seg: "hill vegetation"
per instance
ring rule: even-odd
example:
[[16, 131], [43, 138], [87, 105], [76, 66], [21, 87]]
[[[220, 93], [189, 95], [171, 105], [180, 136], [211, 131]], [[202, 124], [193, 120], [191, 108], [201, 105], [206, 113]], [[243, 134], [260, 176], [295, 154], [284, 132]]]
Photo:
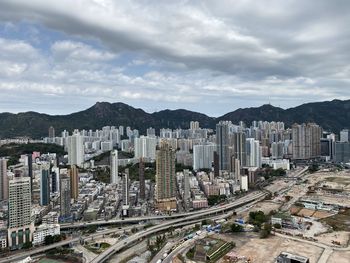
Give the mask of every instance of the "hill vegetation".
[[322, 102], [304, 104], [294, 108], [284, 109], [270, 105], [264, 105], [260, 107], [239, 109], [235, 110], [217, 118], [210, 117], [204, 114], [181, 109], [177, 110], [164, 110], [150, 114], [141, 109], [137, 109], [123, 103], [116, 103], [98, 102], [93, 106], [85, 110], [67, 115], [50, 115], [33, 112], [28, 112], [15, 114], [9, 113], [0, 113], [0, 138], [11, 138], [23, 136], [27, 136], [33, 138], [39, 138], [47, 136], [49, 127], [53, 125], [57, 134], [64, 130], [72, 131], [75, 129], [99, 129], [106, 125], [115, 126], [123, 125], [138, 129], [143, 134], [148, 127], [154, 127], [158, 133], [160, 128], [189, 128], [190, 121], [194, 120], [199, 121], [201, 127], [206, 128], [215, 128], [215, 124], [221, 120], [227, 120], [237, 123], [243, 121], [249, 125], [254, 120], [277, 121], [283, 121], [287, 126], [291, 126], [293, 123], [316, 122], [326, 130], [337, 132], [344, 128], [349, 128], [350, 118], [350, 100], [334, 100]]

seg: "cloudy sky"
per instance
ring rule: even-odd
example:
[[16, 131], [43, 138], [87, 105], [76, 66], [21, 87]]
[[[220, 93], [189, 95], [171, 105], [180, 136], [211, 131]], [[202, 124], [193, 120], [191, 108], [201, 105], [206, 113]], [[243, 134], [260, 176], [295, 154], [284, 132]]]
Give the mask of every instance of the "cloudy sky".
[[292, 107], [307, 102], [337, 99], [350, 99], [350, 1], [333, 0], [263, 1], [234, 0], [230, 1], [163, 1], [61, 0], [57, 1], [35, 0], [0, 0], [0, 111], [18, 112], [31, 110], [53, 114], [66, 114], [92, 106], [96, 101], [123, 102], [150, 112], [165, 109], [183, 108], [202, 112], [212, 116], [218, 116], [241, 107], [259, 106], [268, 103], [285, 108]]

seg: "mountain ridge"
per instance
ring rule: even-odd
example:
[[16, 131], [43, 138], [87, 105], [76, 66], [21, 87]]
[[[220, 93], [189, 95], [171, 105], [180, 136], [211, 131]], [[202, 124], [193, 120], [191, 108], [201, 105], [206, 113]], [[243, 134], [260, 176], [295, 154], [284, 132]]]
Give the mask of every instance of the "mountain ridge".
[[60, 132], [65, 129], [71, 131], [74, 129], [91, 129], [95, 130], [107, 125], [114, 126], [122, 125], [137, 129], [143, 134], [148, 127], [153, 127], [157, 129], [164, 128], [188, 128], [190, 120], [199, 121], [201, 127], [206, 128], [215, 128], [215, 124], [221, 120], [227, 120], [237, 123], [242, 120], [249, 125], [253, 120], [276, 121], [283, 121], [288, 127], [294, 123], [311, 122], [315, 122], [322, 126], [324, 129], [339, 132], [339, 129], [350, 127], [350, 100], [331, 100], [333, 101], [314, 102], [303, 104], [292, 108], [284, 109], [269, 104], [265, 104], [259, 107], [241, 108], [235, 110], [218, 117], [210, 117], [205, 114], [184, 109], [179, 109], [173, 110], [167, 109], [151, 113], [149, 113], [140, 108], [135, 108], [127, 104], [120, 102], [111, 103], [107, 102], [97, 102], [87, 109], [65, 115], [51, 115], [32, 111], [16, 113], [5, 112], [0, 114], [0, 138], [11, 138], [25, 136], [36, 138], [47, 137], [48, 129], [51, 125], [55, 128], [56, 132]]

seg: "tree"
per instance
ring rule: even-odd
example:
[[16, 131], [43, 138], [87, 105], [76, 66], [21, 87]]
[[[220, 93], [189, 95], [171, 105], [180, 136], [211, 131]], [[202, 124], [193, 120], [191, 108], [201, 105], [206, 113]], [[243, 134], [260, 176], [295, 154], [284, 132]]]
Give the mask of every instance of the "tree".
[[276, 223], [272, 226], [277, 229], [281, 229], [282, 228], [281, 224], [277, 223]]
[[23, 249], [27, 249], [32, 247], [32, 242], [27, 242], [25, 243], [24, 243], [22, 247]]
[[231, 231], [234, 232], [242, 232], [243, 231], [243, 227], [241, 225], [233, 223], [231, 226]]
[[271, 233], [272, 228], [271, 224], [265, 223], [264, 224], [260, 232], [260, 238], [267, 238]]

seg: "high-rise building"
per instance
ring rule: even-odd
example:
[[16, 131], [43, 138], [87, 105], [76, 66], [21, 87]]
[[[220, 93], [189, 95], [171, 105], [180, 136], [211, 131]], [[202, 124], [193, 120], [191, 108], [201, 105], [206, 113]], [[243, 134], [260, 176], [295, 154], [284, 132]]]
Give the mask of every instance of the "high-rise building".
[[0, 201], [8, 200], [8, 183], [7, 166], [7, 160], [4, 158], [0, 158]]
[[71, 197], [72, 198], [75, 200], [77, 200], [79, 193], [79, 175], [77, 166], [73, 165], [71, 165], [70, 170], [69, 168], [68, 172], [70, 179]]
[[219, 177], [220, 173], [219, 175], [219, 156], [217, 152], [215, 151], [213, 154], [214, 171], [214, 177]]
[[335, 142], [332, 137], [331, 135], [329, 138], [322, 138], [320, 144], [321, 142], [321, 157], [323, 157], [326, 161], [333, 160], [335, 156]]
[[78, 132], [67, 138], [68, 159], [68, 163], [71, 165], [77, 165], [79, 166], [83, 164], [84, 160], [84, 147], [83, 138]]
[[261, 155], [262, 157], [261, 149], [259, 141], [254, 139], [255, 138], [247, 138], [246, 141], [246, 152], [247, 156], [246, 161], [246, 166], [251, 167], [261, 167]]
[[[233, 152], [234, 158], [240, 161], [240, 166], [242, 167], [246, 165], [246, 145], [245, 147], [246, 141], [246, 134], [242, 132], [236, 132], [231, 135], [232, 144], [233, 146]], [[233, 171], [232, 167], [231, 166], [231, 171]]]
[[216, 151], [219, 157], [219, 170], [224, 170], [229, 171], [230, 167], [230, 145], [229, 126], [230, 122], [224, 121], [220, 121], [216, 126]]
[[234, 180], [238, 183], [242, 182], [241, 181], [242, 172], [241, 169], [241, 162], [240, 160], [235, 158], [235, 156], [232, 156], [231, 159], [231, 173], [233, 173]]
[[67, 218], [69, 218], [71, 216], [70, 211], [71, 195], [70, 178], [66, 176], [60, 176], [60, 217], [64, 219]]
[[197, 145], [193, 146], [193, 169], [196, 170], [203, 169], [203, 168], [207, 169], [211, 169], [213, 164], [214, 158], [214, 152], [216, 148], [216, 144], [200, 144], [202, 145]]
[[33, 187], [33, 159], [32, 154], [28, 154], [27, 156], [28, 160], [28, 175], [30, 178], [30, 183], [31, 191], [32, 193]]
[[163, 141], [160, 146], [160, 148], [157, 152], [156, 165], [156, 200], [158, 204], [158, 209], [163, 210], [167, 210], [176, 209], [176, 185], [175, 160], [176, 156], [175, 152], [169, 144]]
[[321, 153], [321, 147], [320, 140], [322, 137], [322, 131], [321, 127], [316, 124], [312, 123], [302, 124], [301, 125], [295, 124], [292, 127], [292, 135], [293, 145], [292, 143], [293, 151], [293, 159], [308, 159], [320, 157]]
[[129, 169], [127, 168], [123, 176], [122, 185], [122, 195], [123, 205], [128, 206], [130, 202], [130, 197], [129, 192], [130, 184], [129, 173]]
[[15, 177], [11, 180], [9, 180], [9, 201], [8, 208], [9, 206], [8, 227], [8, 240], [10, 248], [19, 248], [23, 246], [23, 244], [28, 243], [32, 241], [32, 234], [34, 229], [34, 225], [31, 219], [31, 202], [30, 181], [30, 177]]
[[340, 131], [340, 142], [349, 142], [350, 140], [350, 133], [348, 129], [344, 129]]
[[58, 178], [58, 173], [57, 175], [56, 171], [52, 171], [51, 174], [51, 192], [54, 193], [58, 191], [58, 184], [57, 186]]
[[139, 165], [139, 179], [140, 195], [140, 199], [145, 200], [145, 173], [145, 169], [144, 162], [142, 158], [140, 158]]
[[350, 142], [335, 142], [335, 161], [338, 163], [350, 163]]
[[146, 132], [147, 137], [155, 137], [156, 136], [155, 131], [155, 129], [151, 127], [147, 129]]
[[183, 187], [184, 191], [183, 198], [186, 204], [187, 204], [191, 196], [190, 190], [190, 186], [189, 177], [190, 173], [189, 170], [185, 169], [183, 172], [184, 176], [183, 185], [184, 183]]
[[190, 130], [198, 130], [199, 128], [199, 122], [197, 121], [191, 121], [190, 124]]
[[55, 130], [53, 126], [50, 126], [48, 131], [49, 135], [50, 140], [51, 139], [55, 137]]
[[282, 159], [284, 154], [284, 142], [273, 142], [271, 145], [271, 157], [274, 159]]
[[154, 160], [156, 155], [156, 149], [157, 141], [156, 137], [150, 137], [142, 136], [139, 138], [135, 138], [134, 140], [134, 144], [135, 158], [148, 158]]
[[49, 170], [44, 168], [41, 172], [40, 183], [40, 204], [41, 206], [45, 206], [49, 205], [50, 201], [50, 183]]
[[51, 177], [51, 192], [54, 193], [59, 193], [60, 189], [60, 169], [58, 167], [54, 166], [53, 168], [52, 166]]
[[119, 183], [118, 168], [118, 152], [117, 150], [113, 150], [112, 152], [111, 150], [111, 154], [110, 161], [111, 162], [110, 169], [110, 173], [111, 175], [110, 180], [111, 184], [117, 184]]
[[124, 136], [124, 126], [119, 126], [118, 130], [119, 128], [119, 134], [120, 136]]

